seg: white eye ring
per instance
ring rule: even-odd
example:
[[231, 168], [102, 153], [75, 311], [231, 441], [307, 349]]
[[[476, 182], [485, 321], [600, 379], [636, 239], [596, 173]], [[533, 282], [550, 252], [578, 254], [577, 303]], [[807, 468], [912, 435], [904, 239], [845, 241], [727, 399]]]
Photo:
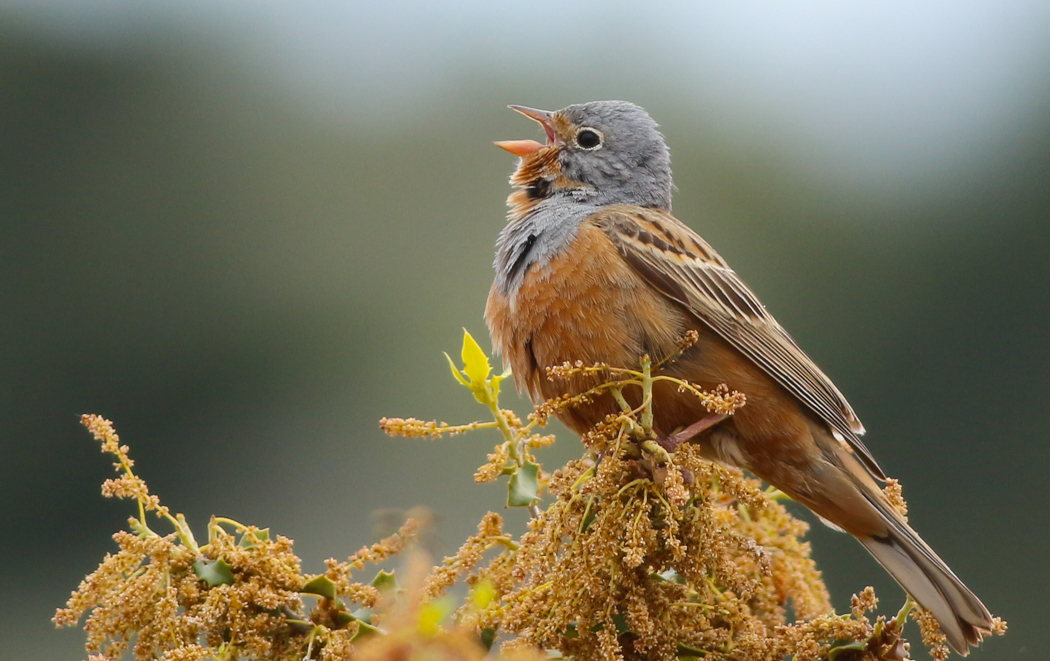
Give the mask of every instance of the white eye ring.
[[[574, 143], [577, 148], [590, 151], [600, 149], [604, 144], [604, 134], [600, 131], [591, 127], [581, 127], [576, 132], [574, 136]], [[586, 132], [594, 134], [598, 138], [598, 142], [590, 146], [586, 146], [580, 143], [580, 135]]]

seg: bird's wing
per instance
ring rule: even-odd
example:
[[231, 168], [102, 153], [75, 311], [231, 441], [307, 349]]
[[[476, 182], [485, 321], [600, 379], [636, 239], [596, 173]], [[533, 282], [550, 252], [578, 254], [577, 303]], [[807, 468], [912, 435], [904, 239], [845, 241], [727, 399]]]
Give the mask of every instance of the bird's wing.
[[803, 351], [765, 308], [753, 292], [712, 248], [696, 233], [665, 211], [624, 205], [616, 205], [607, 208], [588, 219], [607, 234], [627, 264], [657, 290], [683, 306], [761, 368], [837, 431], [877, 478], [885, 480], [885, 475], [859, 437], [864, 431], [864, 427], [844, 397], [831, 381]]

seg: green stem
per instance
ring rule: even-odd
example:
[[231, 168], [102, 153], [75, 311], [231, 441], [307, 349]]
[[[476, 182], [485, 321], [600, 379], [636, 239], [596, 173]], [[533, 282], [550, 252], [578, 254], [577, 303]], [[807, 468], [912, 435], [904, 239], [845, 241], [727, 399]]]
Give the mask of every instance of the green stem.
[[654, 441], [650, 440], [647, 440], [642, 443], [642, 449], [652, 455], [658, 457], [659, 461], [662, 465], [669, 465], [672, 461], [670, 454], [664, 448]]
[[572, 491], [577, 491], [580, 486], [594, 476], [595, 468], [592, 466], [585, 471], [573, 484], [571, 488]]
[[[184, 545], [188, 548], [195, 554], [199, 554], [199, 549], [191, 530], [183, 514], [179, 513], [175, 519], [173, 519], [178, 534]], [[171, 519], [170, 514], [167, 518]]]
[[902, 629], [910, 612], [916, 608], [917, 604], [910, 595], [907, 595], [906, 602], [896, 616], [895, 621], [898, 626], [898, 630]]
[[525, 435], [523, 434], [519, 436], [511, 426], [506, 416], [499, 405], [498, 398], [490, 383], [485, 383], [485, 403], [490, 410], [496, 425], [500, 430], [507, 443], [509, 456], [519, 467], [524, 463], [520, 446]]
[[578, 531], [578, 535], [582, 535], [584, 531], [584, 526], [590, 513], [593, 502], [594, 502], [595, 496], [592, 494], [589, 498], [581, 519], [581, 523], [580, 527]]
[[621, 495], [628, 489], [637, 485], [645, 483], [649, 481], [647, 478], [637, 478], [620, 488], [617, 493], [617, 498]]
[[312, 656], [314, 642], [317, 636], [318, 628], [315, 626], [311, 631], [309, 635], [308, 641], [308, 645], [307, 649], [306, 654], [303, 658], [303, 661], [308, 661]]
[[243, 531], [248, 528], [239, 522], [225, 517], [221, 517], [213, 516], [211, 520], [212, 524], [220, 524], [224, 523], [235, 527], [239, 531]]
[[155, 535], [155, 533], [149, 527], [146, 521], [146, 513], [145, 506], [142, 500], [140, 499], [138, 500], [139, 516], [139, 520], [144, 530], [145, 530]]
[[622, 389], [618, 386], [613, 386], [609, 388], [612, 395], [624, 413], [631, 413], [633, 409], [625, 399], [622, 393]]

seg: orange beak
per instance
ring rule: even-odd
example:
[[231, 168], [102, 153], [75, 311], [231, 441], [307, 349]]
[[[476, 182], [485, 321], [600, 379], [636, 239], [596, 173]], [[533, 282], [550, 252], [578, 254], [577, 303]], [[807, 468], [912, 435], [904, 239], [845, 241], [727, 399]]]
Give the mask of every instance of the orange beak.
[[[511, 105], [510, 108], [541, 124], [547, 136], [548, 144], [556, 142], [556, 135], [552, 123], [553, 112], [546, 111], [522, 106]], [[523, 157], [536, 152], [546, 146], [533, 140], [513, 140], [509, 141], [496, 141], [495, 145], [519, 157]]]
[[495, 145], [519, 157], [523, 157], [536, 152], [546, 146], [534, 140], [510, 140], [508, 141], [498, 141], [494, 142]]

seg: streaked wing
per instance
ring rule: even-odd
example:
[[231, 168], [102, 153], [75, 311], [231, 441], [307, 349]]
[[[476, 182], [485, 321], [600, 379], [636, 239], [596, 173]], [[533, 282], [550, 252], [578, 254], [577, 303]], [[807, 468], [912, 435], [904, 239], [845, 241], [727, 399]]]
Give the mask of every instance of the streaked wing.
[[605, 231], [627, 263], [655, 288], [671, 299], [680, 303], [751, 360], [839, 432], [876, 478], [885, 479], [885, 475], [859, 437], [865, 430], [848, 402], [831, 381], [801, 349], [765, 308], [743, 281], [702, 238], [667, 212], [618, 204], [596, 214], [588, 220]]

